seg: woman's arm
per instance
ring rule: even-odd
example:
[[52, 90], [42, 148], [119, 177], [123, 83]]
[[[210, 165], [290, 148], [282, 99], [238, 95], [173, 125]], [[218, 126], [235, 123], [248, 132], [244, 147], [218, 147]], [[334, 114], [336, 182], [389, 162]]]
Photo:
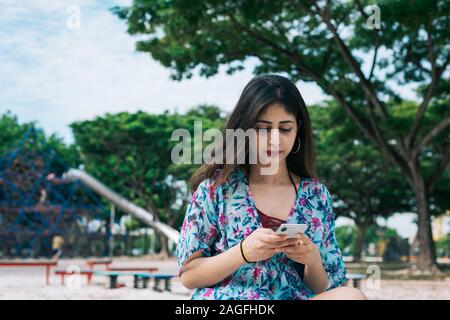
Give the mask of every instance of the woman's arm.
[[195, 252], [187, 261], [183, 267], [183, 270], [181, 274], [181, 281], [184, 286], [189, 289], [212, 286], [221, 281], [234, 272], [240, 267], [246, 263], [241, 254], [239, 244], [238, 244], [217, 255], [210, 257], [203, 257], [201, 251]]
[[[211, 286], [221, 281], [234, 272], [239, 268], [246, 263], [242, 256], [239, 243], [229, 249], [217, 255], [210, 257], [203, 257], [201, 252], [197, 251], [189, 257], [183, 267], [181, 275], [181, 280], [183, 285], [188, 288], [206, 287]], [[268, 259], [276, 253], [275, 249], [291, 245], [296, 242], [296, 239], [289, 239], [284, 235], [276, 235], [273, 230], [265, 228], [258, 228], [245, 239], [242, 244], [245, 255], [249, 261], [254, 262]]]
[[323, 292], [327, 289], [328, 285], [328, 277], [326, 272], [323, 266], [319, 251], [317, 250], [316, 256], [313, 260], [309, 265], [305, 265], [304, 277], [304, 281], [310, 289], [312, 289], [315, 294], [318, 294]]
[[294, 261], [305, 265], [303, 280], [314, 293], [318, 294], [326, 290], [328, 286], [328, 276], [324, 268], [321, 255], [318, 247], [312, 242], [308, 236], [302, 234], [296, 239], [296, 243], [285, 248], [277, 249], [277, 251], [286, 253], [287, 257]]
[[322, 223], [324, 232], [323, 234], [321, 243], [314, 252], [314, 256], [309, 265], [305, 267], [305, 281], [316, 294], [339, 286], [345, 283], [346, 277], [346, 272], [345, 267], [341, 253], [335, 237], [335, 218], [332, 203], [332, 198], [328, 189], [322, 184], [323, 195], [320, 199], [325, 199], [323, 203], [324, 211], [323, 219]]

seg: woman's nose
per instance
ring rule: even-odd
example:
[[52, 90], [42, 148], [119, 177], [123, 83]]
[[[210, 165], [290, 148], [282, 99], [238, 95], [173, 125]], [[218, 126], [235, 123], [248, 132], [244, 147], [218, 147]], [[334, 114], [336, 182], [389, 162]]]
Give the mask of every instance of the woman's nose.
[[278, 147], [280, 144], [279, 130], [277, 129], [273, 129], [270, 131], [269, 140], [269, 145], [272, 146]]

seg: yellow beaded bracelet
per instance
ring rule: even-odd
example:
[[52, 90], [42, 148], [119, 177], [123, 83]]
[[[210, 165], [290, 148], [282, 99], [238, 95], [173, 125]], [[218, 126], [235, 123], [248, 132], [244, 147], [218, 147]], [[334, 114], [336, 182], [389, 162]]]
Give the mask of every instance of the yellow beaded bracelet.
[[243, 258], [247, 263], [251, 263], [252, 262], [248, 260], [244, 252], [243, 247], [243, 242], [245, 239], [241, 241], [240, 244], [241, 253]]

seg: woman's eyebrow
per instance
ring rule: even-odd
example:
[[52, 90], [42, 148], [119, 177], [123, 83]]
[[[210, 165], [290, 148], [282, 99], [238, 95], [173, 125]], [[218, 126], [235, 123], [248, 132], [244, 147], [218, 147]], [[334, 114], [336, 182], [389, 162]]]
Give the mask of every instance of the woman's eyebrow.
[[[285, 121], [280, 121], [279, 124], [288, 123], [294, 123], [294, 121], [290, 120], [283, 120]], [[265, 123], [272, 124], [272, 122], [267, 120], [258, 120], [255, 122], [261, 122]]]

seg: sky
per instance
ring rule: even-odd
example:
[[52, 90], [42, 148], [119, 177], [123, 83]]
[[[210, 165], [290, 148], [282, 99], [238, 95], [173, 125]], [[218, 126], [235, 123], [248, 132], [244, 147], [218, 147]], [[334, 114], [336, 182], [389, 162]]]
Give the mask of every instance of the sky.
[[[131, 4], [131, 0], [113, 0], [99, 1], [87, 0], [29, 1], [0, 0], [0, 115], [8, 110], [17, 115], [20, 123], [34, 121], [49, 134], [56, 133], [68, 143], [74, 142], [69, 125], [74, 122], [91, 119], [109, 113], [144, 111], [152, 113], [159, 113], [165, 110], [183, 112], [194, 106], [205, 103], [216, 105], [226, 111], [232, 110], [243, 88], [253, 76], [252, 71], [255, 61], [247, 60], [246, 69], [229, 76], [223, 70], [217, 75], [207, 79], [195, 76], [191, 79], [178, 82], [169, 79], [170, 71], [162, 66], [149, 55], [135, 51], [135, 42], [139, 39], [126, 34], [126, 24], [107, 10], [115, 5], [124, 6]], [[323, 101], [326, 97], [316, 85], [299, 82], [298, 87], [308, 105]], [[413, 233], [409, 217], [395, 225], [409, 225], [404, 235]], [[73, 26], [74, 8], [79, 10], [79, 28]], [[401, 88], [408, 95], [408, 91]]]
[[[207, 79], [196, 76], [191, 79], [179, 82], [169, 79], [170, 72], [148, 54], [135, 52], [135, 43], [138, 38], [127, 35], [125, 23], [112, 14], [108, 9], [116, 5], [128, 5], [130, 1], [80, 1], [18, 1], [0, 0], [0, 114], [7, 110], [17, 115], [21, 122], [36, 121], [48, 133], [56, 133], [70, 143], [74, 140], [68, 125], [75, 121], [86, 120], [108, 113], [143, 110], [152, 113], [159, 113], [167, 109], [182, 112], [201, 103], [215, 104], [227, 112], [232, 110], [244, 86], [252, 77], [253, 61], [247, 61], [248, 68], [231, 76], [222, 71], [216, 76]], [[313, 84], [300, 84], [306, 103], [314, 103], [325, 99], [320, 89]], [[73, 3], [80, 9], [80, 28], [69, 28], [73, 15], [70, 10]]]

